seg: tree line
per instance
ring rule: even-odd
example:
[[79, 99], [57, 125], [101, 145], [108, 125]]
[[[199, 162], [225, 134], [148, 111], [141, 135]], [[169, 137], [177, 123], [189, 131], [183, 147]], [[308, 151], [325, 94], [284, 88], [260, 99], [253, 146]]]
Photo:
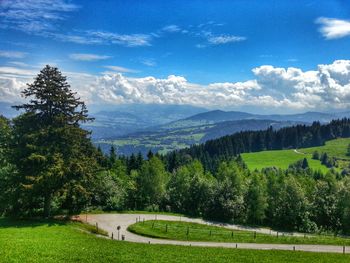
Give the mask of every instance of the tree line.
[[[80, 127], [80, 123], [90, 121], [85, 105], [71, 90], [65, 78], [57, 68], [46, 66], [23, 93], [29, 102], [15, 107], [24, 111], [12, 121], [0, 116], [0, 214], [5, 215], [28, 217], [42, 216], [47, 217], [57, 214], [74, 214], [89, 209], [116, 210], [142, 210], [178, 212], [215, 220], [246, 224], [265, 225], [281, 228], [308, 232], [323, 231], [350, 233], [350, 177], [332, 170], [325, 174], [310, 169], [306, 159], [293, 164], [286, 170], [267, 168], [261, 171], [249, 171], [239, 154], [243, 150], [258, 150], [264, 147], [294, 147], [296, 142], [288, 134], [297, 134], [298, 146], [322, 142], [331, 136], [341, 136], [346, 137], [349, 120], [334, 121], [326, 126], [315, 123], [310, 127], [298, 126], [275, 131], [271, 129], [257, 132], [243, 132], [185, 150], [174, 152], [164, 156], [149, 152], [146, 159], [140, 154], [128, 156], [118, 156], [115, 148], [111, 147], [109, 154], [104, 154], [92, 144], [89, 133]], [[209, 167], [203, 156], [216, 165]], [[312, 139], [314, 133], [319, 134], [317, 142]], [[255, 146], [255, 138], [259, 138], [261, 145]], [[241, 138], [238, 142], [233, 138]], [[327, 135], [330, 130], [333, 135]]]
[[263, 151], [268, 150], [295, 149], [303, 147], [322, 146], [327, 140], [350, 137], [350, 119], [345, 118], [340, 120], [334, 120], [327, 124], [322, 125], [318, 122], [314, 122], [311, 126], [305, 125], [298, 125], [290, 127], [286, 127], [276, 130], [271, 127], [266, 130], [256, 131], [244, 131], [240, 132], [213, 140], [208, 141], [204, 144], [194, 145], [188, 148], [172, 152], [167, 155], [167, 162], [170, 170], [175, 169], [180, 165], [184, 164], [189, 157], [197, 159], [201, 161], [207, 170], [214, 171], [222, 160], [229, 160], [232, 156], [236, 156], [242, 153]]

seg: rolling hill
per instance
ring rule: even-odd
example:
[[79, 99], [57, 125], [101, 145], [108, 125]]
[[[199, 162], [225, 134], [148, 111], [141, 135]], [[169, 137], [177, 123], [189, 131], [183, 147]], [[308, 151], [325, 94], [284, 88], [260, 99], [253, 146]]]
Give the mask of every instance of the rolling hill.
[[337, 159], [338, 170], [340, 171], [345, 168], [349, 167], [350, 161], [350, 157], [346, 155], [347, 151], [347, 148], [350, 143], [350, 138], [342, 138], [338, 139], [332, 140], [326, 142], [325, 145], [316, 147], [303, 148], [296, 150], [295, 149], [281, 150], [264, 151], [251, 153], [246, 153], [240, 154], [250, 170], [261, 170], [262, 168], [273, 167], [284, 169], [287, 169], [289, 165], [294, 163], [305, 158], [307, 158], [310, 168], [315, 170], [319, 170], [325, 173], [330, 169], [325, 166], [326, 165], [322, 165], [320, 161], [312, 159], [313, 152], [317, 151], [320, 153], [327, 153], [331, 157], [333, 157]]
[[297, 124], [296, 122], [292, 122], [286, 121], [282, 122], [267, 120], [249, 120], [227, 121], [209, 124], [204, 124], [200, 125], [176, 127], [165, 129], [160, 128], [158, 131], [148, 131], [140, 132], [116, 138], [102, 139], [95, 142], [106, 152], [109, 150], [111, 145], [116, 146], [118, 154], [128, 155], [139, 152], [143, 153], [145, 155], [150, 149], [154, 152], [166, 153], [170, 151], [187, 147], [191, 145], [205, 142], [208, 140], [215, 139], [230, 134], [245, 130], [260, 130], [265, 129], [271, 126], [276, 129]]

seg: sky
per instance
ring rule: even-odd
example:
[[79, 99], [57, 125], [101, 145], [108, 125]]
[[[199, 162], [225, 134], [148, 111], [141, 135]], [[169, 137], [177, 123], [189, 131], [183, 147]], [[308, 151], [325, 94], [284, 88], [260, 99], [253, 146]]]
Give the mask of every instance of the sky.
[[235, 110], [264, 113], [289, 113], [309, 111], [344, 111], [350, 109], [350, 1], [268, 1], [201, 0], [187, 1], [167, 1], [147, 0], [133, 1], [91, 0], [87, 1], [71, 0], [0, 0], [0, 102], [14, 103], [23, 99], [20, 95], [26, 83], [30, 83], [43, 66], [47, 64], [58, 67], [67, 77], [73, 89], [90, 105], [115, 105], [135, 103], [140, 104], [186, 104], [214, 109]]

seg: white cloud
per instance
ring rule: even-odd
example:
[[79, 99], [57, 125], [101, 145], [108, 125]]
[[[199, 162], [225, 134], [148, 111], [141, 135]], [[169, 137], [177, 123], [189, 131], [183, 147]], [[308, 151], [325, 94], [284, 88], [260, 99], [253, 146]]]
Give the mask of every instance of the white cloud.
[[251, 90], [259, 90], [255, 80], [245, 82], [229, 83], [215, 83], [205, 86], [193, 83], [189, 83], [184, 77], [171, 75], [164, 79], [158, 79], [153, 77], [137, 78], [128, 78], [120, 74], [100, 76], [92, 86], [92, 93], [94, 98], [98, 98], [100, 102], [115, 103], [148, 103], [171, 104], [189, 104], [213, 107], [215, 106], [219, 107], [233, 105], [242, 105], [249, 104], [252, 99]]
[[[11, 103], [20, 101], [21, 99], [20, 93], [26, 86], [25, 82], [17, 79], [16, 77], [4, 77], [0, 76], [0, 94], [1, 102], [7, 102]], [[1, 71], [0, 75], [2, 75]]]
[[350, 21], [346, 20], [336, 19], [332, 18], [320, 17], [315, 21], [316, 23], [321, 25], [321, 26], [319, 30], [323, 36], [324, 37], [329, 40], [334, 39], [342, 38], [350, 35]]
[[16, 51], [12, 51], [0, 50], [0, 57], [11, 58], [24, 58], [27, 54], [28, 53]]
[[181, 28], [179, 26], [175, 25], [169, 25], [164, 27], [163, 26], [162, 31], [163, 31], [172, 33], [181, 31]]
[[218, 36], [210, 36], [208, 37], [208, 41], [210, 44], [217, 45], [231, 43], [238, 42], [246, 40], [246, 37], [237, 36], [231, 35], [222, 35]]
[[20, 67], [24, 68], [25, 67], [29, 67], [31, 66], [26, 63], [18, 61], [10, 61], [9, 64]]
[[77, 10], [79, 7], [64, 0], [2, 0], [0, 3], [0, 16], [3, 27], [7, 27], [18, 30], [21, 30], [27, 33], [39, 33], [43, 31], [52, 30], [55, 28], [55, 23], [66, 18], [65, 14]]
[[27, 78], [33, 76], [35, 73], [36, 72], [31, 69], [27, 69], [12, 67], [1, 67], [0, 65], [0, 76], [7, 76], [21, 78]]
[[101, 55], [94, 54], [78, 53], [73, 53], [75, 54], [70, 54], [69, 57], [74, 60], [85, 61], [92, 61], [105, 60], [111, 58], [111, 56]]
[[0, 0], [0, 27], [5, 29], [9, 28], [22, 31], [26, 33], [54, 39], [61, 41], [79, 44], [116, 44], [130, 47], [149, 46], [152, 38], [151, 34], [120, 34], [111, 32], [99, 31], [79, 31], [63, 33], [58, 31], [60, 22], [68, 19], [68, 14], [78, 10], [80, 7], [65, 0]]
[[141, 63], [147, 66], [152, 67], [156, 66], [157, 64], [155, 60], [156, 59], [143, 59], [142, 58]]
[[[109, 72], [105, 75], [99, 76], [76, 72], [62, 72], [68, 76], [68, 81], [84, 100], [90, 103], [109, 104], [134, 103], [183, 104], [188, 104], [213, 108], [237, 109], [246, 108], [277, 110], [281, 112], [315, 110], [320, 111], [324, 110], [345, 109], [350, 108], [350, 60], [337, 60], [330, 64], [320, 64], [315, 70], [305, 71], [298, 68], [280, 68], [269, 65], [263, 65], [253, 69], [254, 79], [240, 82], [219, 82], [206, 85], [188, 82], [184, 77], [171, 75], [163, 79], [152, 77], [135, 78], [126, 76], [121, 73]], [[18, 67], [0, 67], [0, 93], [2, 101], [10, 101], [16, 99], [25, 82], [30, 82], [38, 72], [34, 72], [32, 68]], [[118, 66], [107, 66], [107, 68], [115, 71], [130, 70]]]
[[128, 73], [133, 73], [138, 72], [138, 71], [131, 69], [119, 66], [114, 66], [108, 65], [110, 66], [103, 66], [106, 68], [111, 70], [115, 72]]
[[87, 31], [87, 35], [96, 39], [99, 40], [103, 41], [105, 43], [117, 44], [126, 46], [130, 47], [149, 46], [151, 45], [150, 41], [151, 43], [152, 36], [147, 34], [121, 34], [103, 31]]

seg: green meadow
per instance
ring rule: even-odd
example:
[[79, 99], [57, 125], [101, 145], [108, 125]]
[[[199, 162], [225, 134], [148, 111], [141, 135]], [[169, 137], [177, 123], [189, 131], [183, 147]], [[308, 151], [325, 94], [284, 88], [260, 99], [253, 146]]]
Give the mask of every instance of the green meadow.
[[68, 262], [167, 262], [258, 262], [264, 263], [283, 262], [290, 262], [292, 258], [294, 262], [305, 262], [309, 263], [318, 262], [340, 263], [350, 262], [350, 255], [284, 251], [273, 251], [215, 248], [206, 248], [165, 245], [155, 245], [131, 243], [123, 241], [114, 241], [104, 238], [100, 238], [87, 232], [85, 228], [79, 223], [52, 221], [20, 221], [5, 219], [0, 219], [0, 262], [31, 262], [35, 263]]
[[322, 235], [316, 235], [294, 236], [280, 233], [275, 235], [257, 233], [253, 231], [248, 231], [234, 230], [222, 227], [193, 223], [176, 221], [156, 220], [148, 220], [150, 221], [140, 222], [129, 226], [128, 230], [134, 233], [149, 237], [176, 240], [206, 241], [213, 242], [253, 243], [285, 244], [311, 244], [334, 245], [350, 245], [350, 238], [345, 238]]
[[260, 170], [267, 167], [275, 167], [283, 169], [287, 169], [289, 165], [303, 159], [303, 158], [307, 158], [310, 167], [314, 170], [319, 170], [325, 173], [329, 170], [327, 167], [321, 164], [319, 160], [312, 160], [312, 152], [317, 151], [320, 153], [326, 153], [330, 156], [340, 159], [345, 159], [339, 161], [342, 166], [346, 166], [350, 160], [350, 157], [346, 155], [347, 151], [348, 144], [350, 143], [350, 138], [343, 138], [341, 139], [337, 139], [326, 142], [324, 146], [297, 149], [297, 153], [294, 149], [282, 150], [278, 150], [266, 151], [250, 153], [243, 153], [242, 157], [245, 162], [250, 170]]

